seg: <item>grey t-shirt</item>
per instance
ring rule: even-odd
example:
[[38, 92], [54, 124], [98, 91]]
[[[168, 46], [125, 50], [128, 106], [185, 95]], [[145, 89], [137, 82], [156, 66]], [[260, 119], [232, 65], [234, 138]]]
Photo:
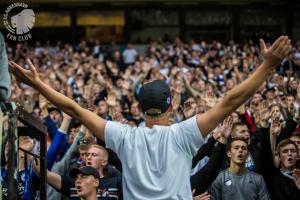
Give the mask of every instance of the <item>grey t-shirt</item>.
[[266, 186], [264, 180], [262, 176], [253, 172], [248, 171], [242, 175], [237, 175], [232, 173], [227, 170], [225, 170], [220, 173], [216, 179], [212, 184], [210, 188], [211, 198], [213, 200], [221, 200], [219, 199], [226, 200], [271, 200]]
[[10, 96], [11, 91], [10, 88], [11, 83], [10, 78], [10, 76], [8, 72], [8, 60], [5, 47], [5, 41], [3, 36], [0, 31], [0, 102], [2, 101], [6, 101]]
[[123, 194], [125, 200], [179, 200], [192, 200], [192, 194], [190, 184], [190, 177], [192, 158], [203, 143], [203, 139], [197, 124], [196, 116], [180, 123], [169, 126], [160, 126], [156, 125], [151, 128], [143, 127], [133, 127], [115, 122], [108, 121], [105, 128], [105, 142], [108, 148], [116, 152], [122, 163], [123, 173]]

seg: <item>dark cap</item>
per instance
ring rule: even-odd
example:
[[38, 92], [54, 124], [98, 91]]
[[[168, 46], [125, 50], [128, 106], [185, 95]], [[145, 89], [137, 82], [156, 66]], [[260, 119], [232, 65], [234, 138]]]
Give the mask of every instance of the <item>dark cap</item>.
[[77, 168], [73, 168], [71, 171], [70, 169], [69, 176], [74, 179], [75, 179], [78, 174], [90, 175], [96, 177], [94, 178], [99, 179], [100, 177], [99, 172], [94, 168], [90, 166], [83, 166], [85, 167]]
[[276, 91], [274, 87], [267, 87], [265, 91], [264, 90], [263, 95], [265, 95], [269, 92], [275, 92]]
[[48, 108], [48, 110], [49, 114], [50, 113], [54, 111], [56, 111], [61, 115], [62, 115], [62, 111], [56, 107], [52, 107]]
[[269, 91], [275, 92], [277, 90], [273, 87], [269, 87], [271, 88], [267, 88], [266, 92], [270, 92]]
[[141, 87], [138, 99], [140, 104], [141, 108], [145, 115], [152, 116], [158, 116], [166, 112], [168, 109], [171, 103], [171, 92], [169, 87], [164, 81], [160, 80], [156, 80], [146, 84]]

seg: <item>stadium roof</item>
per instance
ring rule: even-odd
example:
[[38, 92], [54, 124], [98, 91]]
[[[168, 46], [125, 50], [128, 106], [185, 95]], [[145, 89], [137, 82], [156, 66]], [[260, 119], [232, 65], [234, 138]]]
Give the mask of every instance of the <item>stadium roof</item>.
[[[134, 4], [153, 3], [157, 3], [178, 4], [183, 4], [204, 3], [212, 3], [231, 4], [238, 4], [259, 3], [269, 3], [274, 4], [283, 3], [287, 1], [281, 0], [183, 0], [185, 1], [179, 0], [42, 0], [44, 1], [38, 0], [27, 0], [22, 2], [27, 3], [35, 4], [62, 3], [62, 4], [69, 3], [99, 3], [128, 4]], [[9, 0], [2, 0], [1, 2], [0, 0], [0, 4], [8, 4], [12, 2]]]

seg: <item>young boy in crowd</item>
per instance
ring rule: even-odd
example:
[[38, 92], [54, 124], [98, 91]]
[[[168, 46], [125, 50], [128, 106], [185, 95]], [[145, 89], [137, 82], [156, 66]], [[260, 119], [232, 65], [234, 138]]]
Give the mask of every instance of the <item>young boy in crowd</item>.
[[242, 138], [234, 138], [231, 143], [228, 147], [227, 152], [230, 162], [229, 168], [220, 173], [216, 179], [211, 186], [210, 191], [212, 200], [220, 200], [218, 199], [227, 200], [237, 199], [242, 200], [271, 200], [266, 186], [264, 180], [262, 176], [248, 170], [245, 165], [249, 152], [248, 142]]
[[69, 176], [75, 180], [75, 184], [77, 191], [78, 196], [83, 200], [97, 200], [97, 193], [99, 185], [99, 181], [100, 177], [98, 171], [94, 168], [90, 166], [87, 166], [79, 168], [74, 168], [69, 172]]

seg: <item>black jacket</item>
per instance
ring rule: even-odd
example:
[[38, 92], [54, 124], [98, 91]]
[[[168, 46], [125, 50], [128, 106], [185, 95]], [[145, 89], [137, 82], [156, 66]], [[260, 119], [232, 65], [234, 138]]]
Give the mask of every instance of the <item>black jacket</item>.
[[[198, 195], [204, 193], [209, 187], [218, 175], [222, 164], [224, 153], [226, 150], [226, 145], [219, 143], [215, 146], [214, 145], [216, 141], [212, 142], [212, 140], [210, 140], [204, 145], [206, 145], [205, 149], [209, 151], [206, 151], [206, 153], [210, 153], [211, 148], [212, 150], [208, 163], [194, 175], [190, 177], [191, 187], [191, 188], [196, 190], [195, 195]], [[201, 158], [200, 154], [205, 155], [199, 150], [197, 154], [199, 157], [197, 158]], [[193, 159], [193, 162], [196, 162], [196, 159]]]
[[300, 198], [300, 191], [296, 186], [293, 179], [282, 174], [280, 170], [281, 169], [276, 168], [273, 163], [273, 157], [271, 149], [270, 141], [269, 136], [269, 129], [260, 129], [261, 133], [262, 155], [261, 153], [263, 163], [262, 168], [262, 174], [264, 178], [270, 194], [272, 199], [273, 200], [299, 200]]

